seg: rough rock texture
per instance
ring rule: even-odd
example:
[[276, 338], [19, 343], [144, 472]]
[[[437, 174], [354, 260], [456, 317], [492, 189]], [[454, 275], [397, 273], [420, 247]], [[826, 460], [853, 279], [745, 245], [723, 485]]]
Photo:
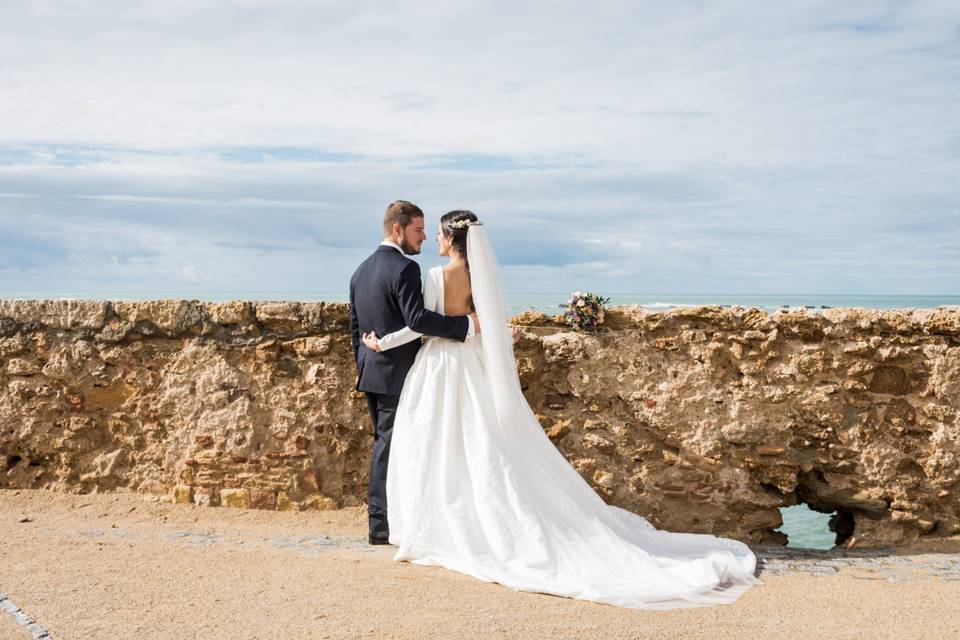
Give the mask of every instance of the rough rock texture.
[[[832, 308], [821, 315], [798, 311], [770, 314], [751, 308], [700, 307], [653, 314], [633, 307], [609, 310], [604, 330], [596, 334], [574, 334], [544, 315], [528, 312], [513, 319], [526, 328], [517, 347], [518, 370], [527, 396], [549, 437], [606, 500], [647, 516], [660, 528], [725, 535], [755, 542], [784, 542], [778, 508], [804, 501], [817, 510], [833, 512], [838, 541], [881, 546], [960, 532], [960, 309], [876, 311]], [[87, 492], [119, 490], [166, 494], [175, 502], [269, 509], [326, 509], [363, 504], [371, 433], [364, 400], [352, 390], [355, 376], [344, 304], [252, 302], [207, 303], [177, 300], [126, 302], [1, 300], [0, 305], [0, 486]]]

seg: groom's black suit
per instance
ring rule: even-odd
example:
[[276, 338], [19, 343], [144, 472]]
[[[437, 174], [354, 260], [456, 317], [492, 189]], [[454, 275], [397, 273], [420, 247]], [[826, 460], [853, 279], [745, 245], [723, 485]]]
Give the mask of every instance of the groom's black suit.
[[372, 351], [362, 344], [361, 334], [373, 330], [379, 337], [407, 327], [426, 335], [465, 340], [470, 323], [466, 316], [448, 317], [424, 308], [420, 268], [416, 262], [408, 258], [393, 246], [382, 245], [357, 268], [350, 281], [350, 328], [353, 348], [358, 369], [357, 390], [365, 392], [374, 428], [374, 441], [371, 459], [368, 504], [369, 530], [372, 535], [385, 535], [388, 531], [386, 493], [386, 475], [393, 424], [404, 380], [414, 361], [421, 342], [416, 340], [383, 352]]

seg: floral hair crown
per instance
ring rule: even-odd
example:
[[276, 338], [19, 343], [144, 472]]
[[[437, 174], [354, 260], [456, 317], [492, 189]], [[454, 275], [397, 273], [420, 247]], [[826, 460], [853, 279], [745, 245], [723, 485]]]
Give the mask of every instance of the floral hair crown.
[[457, 230], [464, 229], [474, 225], [482, 225], [482, 223], [478, 221], [473, 221], [466, 218], [452, 222], [447, 225], [449, 229]]

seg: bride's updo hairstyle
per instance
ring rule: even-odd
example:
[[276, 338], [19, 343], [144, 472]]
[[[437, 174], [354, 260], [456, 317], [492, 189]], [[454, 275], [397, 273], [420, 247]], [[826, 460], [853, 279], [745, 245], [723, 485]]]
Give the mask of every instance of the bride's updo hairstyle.
[[469, 210], [453, 210], [441, 217], [440, 221], [443, 235], [451, 241], [452, 247], [457, 253], [463, 257], [467, 269], [469, 272], [469, 264], [467, 252], [467, 233], [470, 227], [465, 223], [472, 222], [478, 222], [477, 216]]

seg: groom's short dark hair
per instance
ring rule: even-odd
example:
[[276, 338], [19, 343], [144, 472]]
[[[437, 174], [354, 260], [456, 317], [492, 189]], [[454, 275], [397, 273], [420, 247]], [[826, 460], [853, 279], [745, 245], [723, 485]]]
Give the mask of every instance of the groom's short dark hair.
[[384, 217], [383, 223], [384, 233], [391, 233], [394, 223], [399, 223], [402, 228], [406, 228], [410, 223], [413, 218], [424, 217], [422, 210], [414, 204], [408, 201], [402, 200], [396, 200], [387, 207]]

